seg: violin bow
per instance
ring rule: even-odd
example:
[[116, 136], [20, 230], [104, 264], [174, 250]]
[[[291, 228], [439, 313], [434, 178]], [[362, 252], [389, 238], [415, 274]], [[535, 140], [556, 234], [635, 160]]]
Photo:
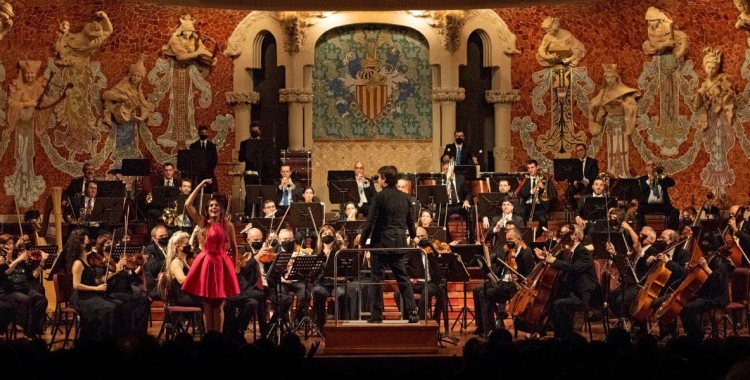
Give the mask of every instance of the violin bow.
[[[50, 76], [47, 81], [44, 89], [37, 101], [36, 110], [43, 110], [48, 109], [53, 107], [59, 103], [67, 97], [67, 90], [73, 88], [74, 86], [72, 82], [68, 82], [65, 86], [61, 86], [53, 83], [53, 79], [56, 75], [55, 72], [50, 72]], [[61, 96], [49, 105], [42, 106], [43, 100], [46, 94], [47, 96], [52, 85], [53, 86], [62, 90]]]

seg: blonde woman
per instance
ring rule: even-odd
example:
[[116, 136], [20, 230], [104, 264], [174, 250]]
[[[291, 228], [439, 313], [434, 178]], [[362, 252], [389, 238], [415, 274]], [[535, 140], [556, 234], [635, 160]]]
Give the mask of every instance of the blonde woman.
[[190, 265], [187, 260], [188, 254], [191, 250], [189, 242], [190, 235], [182, 231], [178, 231], [172, 235], [168, 244], [165, 265], [167, 269], [164, 274], [170, 286], [170, 298], [176, 305], [183, 306], [202, 306], [201, 300], [197, 297], [191, 294], [184, 292], [181, 287], [185, 280], [190, 269]]

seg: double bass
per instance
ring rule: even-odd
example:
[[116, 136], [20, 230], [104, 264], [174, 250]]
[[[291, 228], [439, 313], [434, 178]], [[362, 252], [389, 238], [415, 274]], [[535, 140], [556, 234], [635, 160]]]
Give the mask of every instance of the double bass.
[[[637, 295], [635, 300], [632, 305], [630, 313], [633, 319], [641, 321], [646, 321], [652, 311], [652, 302], [660, 295], [671, 275], [672, 271], [666, 267], [666, 263], [662, 260], [657, 260], [649, 270], [649, 271], [644, 277], [644, 282]], [[679, 246], [684, 244], [687, 246], [691, 242], [692, 234], [679, 240], [668, 247], [659, 254], [668, 254], [668, 252], [676, 250]]]
[[[535, 332], [540, 332], [545, 330], [550, 308], [560, 282], [562, 271], [549, 265], [544, 261], [540, 261], [533, 269], [517, 292], [512, 298], [509, 305], [510, 313], [513, 317], [522, 319], [529, 328]], [[569, 234], [563, 236], [548, 254], [557, 257], [563, 252], [569, 255], [572, 242]]]

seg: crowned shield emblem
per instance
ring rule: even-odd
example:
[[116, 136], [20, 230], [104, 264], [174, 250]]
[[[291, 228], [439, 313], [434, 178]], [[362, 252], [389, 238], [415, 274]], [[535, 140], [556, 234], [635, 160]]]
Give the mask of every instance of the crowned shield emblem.
[[384, 84], [374, 85], [367, 84], [369, 85], [356, 85], [356, 104], [365, 117], [370, 120], [375, 120], [384, 110], [387, 103], [387, 85]]

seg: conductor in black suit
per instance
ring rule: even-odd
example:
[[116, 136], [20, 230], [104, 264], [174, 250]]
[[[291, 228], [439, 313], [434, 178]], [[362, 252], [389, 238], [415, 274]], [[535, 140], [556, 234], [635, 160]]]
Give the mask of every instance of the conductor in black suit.
[[208, 127], [204, 125], [200, 125], [198, 129], [199, 135], [199, 139], [190, 145], [190, 150], [204, 152], [205, 166], [199, 168], [195, 173], [191, 173], [191, 178], [193, 183], [199, 183], [206, 179], [212, 179], [212, 182], [204, 186], [204, 191], [208, 193], [212, 193], [214, 189], [218, 189], [215, 173], [215, 169], [218, 162], [218, 155], [216, 146], [212, 141], [208, 140]]
[[664, 175], [663, 178], [653, 177], [653, 169], [656, 167], [652, 161], [647, 161], [646, 164], [647, 175], [638, 177], [641, 193], [641, 198], [638, 205], [637, 218], [640, 227], [646, 226], [645, 217], [646, 213], [657, 212], [664, 214], [666, 218], [667, 226], [670, 229], [677, 230], [679, 222], [679, 211], [672, 204], [670, 198], [668, 189], [675, 186], [675, 180], [668, 176]]
[[[364, 227], [362, 232], [360, 241], [372, 248], [408, 248], [406, 230], [415, 240], [416, 244], [419, 240], [416, 236], [415, 226], [410, 209], [410, 200], [408, 195], [398, 190], [395, 186], [398, 176], [397, 168], [393, 166], [383, 166], [378, 171], [378, 181], [382, 190], [375, 195]], [[406, 260], [405, 255], [401, 253], [372, 251], [370, 257], [372, 283], [379, 284], [383, 281], [385, 268], [389, 266], [398, 284], [399, 292], [403, 295], [404, 307], [404, 315], [408, 317], [411, 324], [419, 321], [419, 317], [416, 313], [416, 307], [411, 280], [405, 269]], [[371, 286], [368, 291], [372, 304], [370, 317], [367, 323], [383, 323], [383, 293], [382, 286]]]
[[469, 146], [465, 142], [465, 135], [463, 131], [457, 130], [454, 135], [455, 139], [455, 143], [447, 144], [444, 150], [441, 161], [445, 162], [455, 158], [455, 165], [478, 165], [478, 159]]
[[587, 145], [580, 143], [576, 145], [575, 150], [577, 158], [581, 161], [582, 169], [582, 178], [574, 179], [572, 183], [571, 182], [566, 190], [566, 198], [570, 209], [575, 210], [577, 203], [575, 197], [576, 194], [584, 195], [592, 192], [592, 186], [599, 173], [598, 161], [596, 159], [587, 156]]

